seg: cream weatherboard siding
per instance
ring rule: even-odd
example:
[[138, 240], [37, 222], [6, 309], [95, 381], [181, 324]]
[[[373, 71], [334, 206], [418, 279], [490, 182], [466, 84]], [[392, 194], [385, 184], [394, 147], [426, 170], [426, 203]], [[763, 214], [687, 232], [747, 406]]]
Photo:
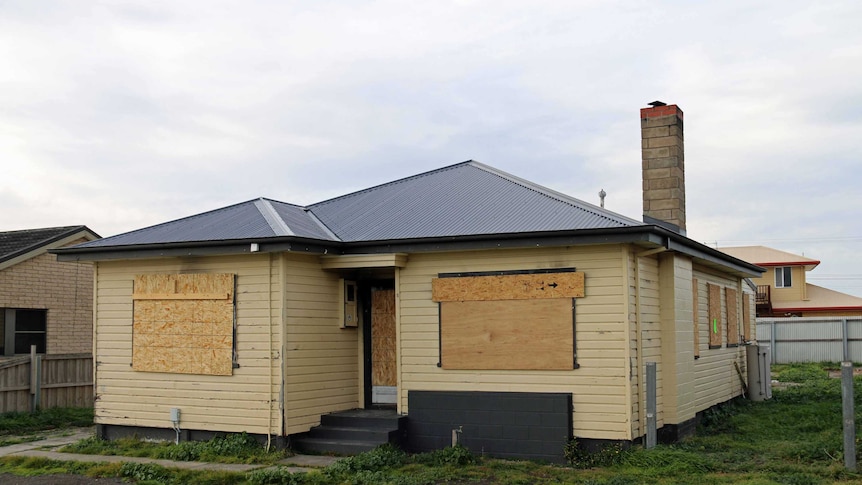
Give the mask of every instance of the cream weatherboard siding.
[[[645, 365], [649, 362], [656, 362], [657, 369], [661, 369], [661, 326], [658, 259], [655, 255], [638, 256], [645, 251], [635, 246], [624, 246], [623, 258], [628, 282], [628, 310], [627, 314], [628, 338], [628, 387], [630, 418], [626, 439], [633, 439], [644, 435], [646, 431], [646, 424], [641, 412], [645, 407], [646, 396], [645, 373]], [[657, 371], [657, 426], [661, 427], [663, 423], [663, 408], [662, 374]]]
[[[281, 417], [278, 404], [281, 382], [279, 354], [271, 350], [271, 342], [280, 342], [282, 292], [279, 286], [281, 280], [279, 255], [260, 255], [97, 262], [95, 269], [96, 288], [95, 311], [96, 385], [95, 422], [99, 424], [170, 428], [170, 408], [181, 409], [181, 428], [213, 431], [281, 434]], [[238, 366], [231, 376], [221, 376], [144, 372], [132, 370], [132, 296], [134, 275], [147, 273], [236, 273], [236, 346]]]
[[359, 328], [340, 328], [338, 306], [342, 289], [338, 273], [321, 270], [319, 256], [286, 253], [284, 257], [286, 325], [285, 358], [285, 410], [288, 434], [303, 432], [320, 423], [321, 414], [359, 407], [359, 346], [361, 335]]
[[[738, 363], [744, 377], [746, 373], [745, 346], [727, 347], [727, 314], [725, 302], [726, 295], [725, 288], [736, 289], [739, 296], [743, 294], [743, 285], [738, 278], [721, 274], [695, 264], [692, 276], [698, 280], [698, 323], [700, 354], [694, 365], [694, 403], [697, 413], [717, 404], [722, 403], [742, 394], [743, 390], [739, 376], [734, 366], [734, 361]], [[715, 349], [709, 349], [708, 302], [707, 283], [718, 285], [721, 289], [721, 307], [722, 347]], [[738, 314], [742, 316], [742, 304], [740, 298], [736, 303], [738, 307]], [[742, 329], [742, 318], [740, 317], [740, 332]]]
[[[400, 378], [398, 408], [401, 413], [408, 413], [408, 395], [411, 390], [552, 392], [572, 393], [574, 409], [573, 418], [574, 436], [588, 438], [629, 439], [628, 371], [626, 341], [626, 295], [619, 290], [623, 285], [623, 251], [617, 244], [585, 247], [515, 249], [411, 254], [406, 266], [399, 271], [397, 288], [398, 326], [397, 344], [400, 363]], [[440, 273], [539, 269], [573, 267], [585, 273], [585, 297], [576, 300], [576, 314], [578, 369], [559, 371], [499, 371], [445, 370], [437, 367], [439, 347], [438, 332], [438, 304], [432, 301], [431, 280]]]

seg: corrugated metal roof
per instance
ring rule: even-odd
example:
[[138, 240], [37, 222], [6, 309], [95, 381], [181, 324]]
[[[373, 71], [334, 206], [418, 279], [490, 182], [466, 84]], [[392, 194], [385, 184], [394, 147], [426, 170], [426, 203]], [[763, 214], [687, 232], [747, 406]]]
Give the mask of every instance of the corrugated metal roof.
[[253, 239], [293, 236], [328, 241], [349, 242], [586, 229], [638, 226], [643, 223], [526, 181], [474, 161], [468, 161], [374, 187], [305, 207], [261, 198], [84, 244], [78, 248]]
[[72, 233], [87, 229], [86, 226], [69, 226], [21, 230], [0, 232], [0, 261], [4, 261], [38, 248]]
[[510, 175], [474, 161], [468, 161], [311, 205], [310, 210], [343, 241], [365, 241], [490, 234], [605, 228], [644, 225], [642, 223]]

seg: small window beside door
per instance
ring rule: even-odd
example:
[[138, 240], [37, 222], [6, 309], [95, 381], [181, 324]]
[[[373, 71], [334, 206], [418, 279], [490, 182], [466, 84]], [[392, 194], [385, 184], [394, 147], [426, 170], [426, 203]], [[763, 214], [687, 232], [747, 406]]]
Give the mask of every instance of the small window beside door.
[[776, 288], [788, 288], [792, 286], [792, 281], [791, 268], [792, 267], [788, 266], [783, 267], [775, 267], [775, 284]]

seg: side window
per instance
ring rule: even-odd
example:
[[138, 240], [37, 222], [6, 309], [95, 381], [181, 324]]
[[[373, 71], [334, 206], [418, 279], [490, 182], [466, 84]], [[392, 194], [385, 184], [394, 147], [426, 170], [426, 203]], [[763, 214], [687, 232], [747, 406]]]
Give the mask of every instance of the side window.
[[790, 265], [785, 267], [775, 267], [775, 286], [778, 288], [786, 288], [792, 286], [792, 274]]
[[38, 353], [46, 353], [46, 341], [47, 311], [39, 309], [3, 309], [2, 328], [3, 337], [0, 341], [3, 355], [26, 354], [30, 352], [31, 345], [35, 345]]

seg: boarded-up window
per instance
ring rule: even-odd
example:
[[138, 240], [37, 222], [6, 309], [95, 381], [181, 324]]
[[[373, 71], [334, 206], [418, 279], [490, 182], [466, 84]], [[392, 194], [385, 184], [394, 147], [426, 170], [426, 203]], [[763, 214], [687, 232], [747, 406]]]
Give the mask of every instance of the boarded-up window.
[[715, 284], [707, 283], [708, 293], [708, 314], [709, 336], [709, 349], [721, 348], [722, 342], [721, 307], [721, 287]]
[[440, 364], [445, 369], [564, 370], [575, 368], [574, 298], [584, 297], [584, 275], [571, 269], [552, 272], [442, 275], [432, 281], [433, 300], [440, 303]]
[[728, 347], [733, 346], [738, 346], [739, 342], [738, 306], [737, 291], [731, 288], [725, 288], [727, 324], [727, 343]]
[[234, 304], [234, 274], [151, 274], [136, 276], [134, 286], [133, 345], [132, 368], [139, 371], [219, 375], [231, 375], [233, 366]]
[[699, 344], [699, 332], [700, 328], [699, 323], [699, 304], [698, 299], [699, 295], [698, 290], [698, 281], [695, 277], [692, 281], [693, 305], [693, 335], [694, 357], [698, 359], [700, 355]]
[[743, 337], [745, 342], [751, 341], [751, 301], [752, 295], [744, 294], [743, 297]]

